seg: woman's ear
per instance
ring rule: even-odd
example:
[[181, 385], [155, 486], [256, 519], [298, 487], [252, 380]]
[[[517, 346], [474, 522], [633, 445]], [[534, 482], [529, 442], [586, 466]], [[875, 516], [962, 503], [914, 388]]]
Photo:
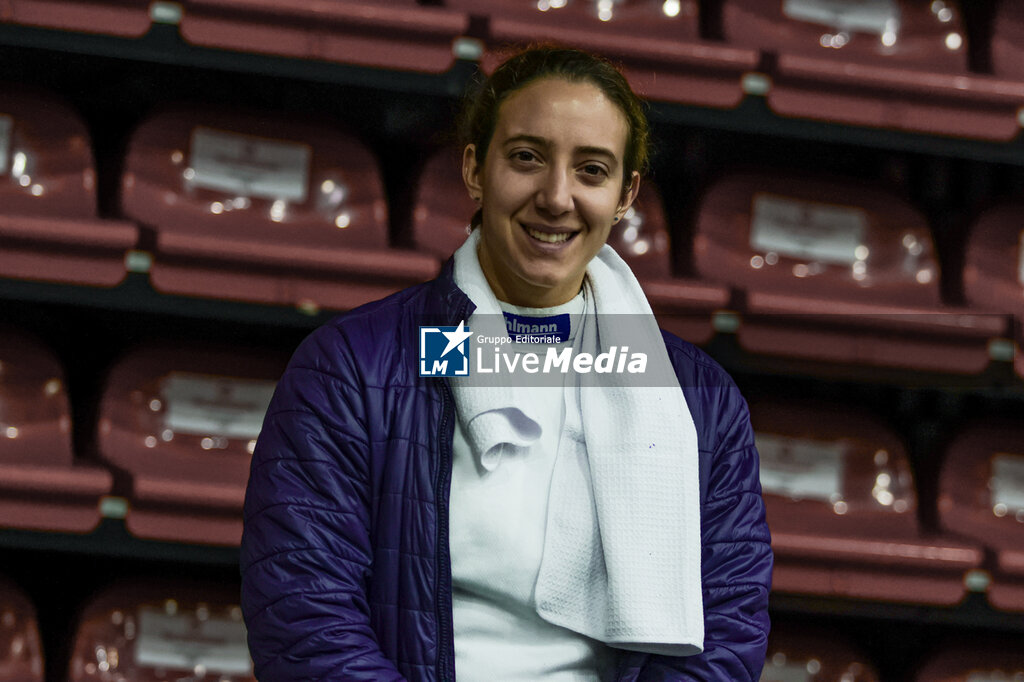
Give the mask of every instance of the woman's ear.
[[478, 203], [481, 201], [483, 192], [481, 179], [480, 175], [481, 171], [476, 159], [476, 146], [473, 144], [469, 144], [464, 148], [462, 163], [462, 174], [465, 185], [471, 198]]
[[640, 175], [638, 171], [633, 171], [629, 185], [624, 188], [620, 202], [616, 212], [616, 221], [620, 220], [635, 200], [638, 194], [640, 185]]

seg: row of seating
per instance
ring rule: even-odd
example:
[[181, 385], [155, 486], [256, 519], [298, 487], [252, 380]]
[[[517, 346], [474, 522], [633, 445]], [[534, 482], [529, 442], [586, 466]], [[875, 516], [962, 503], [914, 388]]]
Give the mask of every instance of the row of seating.
[[[182, 0], [167, 19], [168, 3], [141, 4], [117, 0], [5, 0], [0, 21], [137, 38], [149, 30], [152, 16], [178, 23], [183, 39], [199, 46], [414, 71], [441, 72], [450, 68], [458, 51], [452, 45], [469, 34], [480, 42], [482, 67], [490, 71], [509, 47], [547, 40], [566, 42], [609, 55], [620, 61], [636, 89], [648, 98], [719, 107], [735, 107], [744, 96], [744, 75], [762, 68], [770, 78], [767, 102], [778, 114], [932, 133], [1007, 140], [1018, 134], [1017, 111], [1024, 102], [1023, 9], [1013, 0], [1002, 0], [996, 7], [987, 39], [993, 76], [970, 71], [967, 26], [958, 0], [876, 0], [870, 3], [827, 0], [721, 0], [715, 3], [684, 0], [452, 0], [422, 4], [414, 0], [337, 0], [327, 3], [317, 0]], [[725, 41], [702, 39], [700, 14], [712, 13]]]
[[[767, 105], [780, 115], [939, 134], [1006, 140], [1018, 135], [1017, 111], [1024, 100], [1024, 83], [1019, 82], [1020, 43], [1012, 39], [1024, 22], [1019, 3], [1002, 2], [994, 19], [990, 42], [996, 76], [970, 73], [967, 34], [960, 3], [950, 1], [890, 0], [869, 3], [810, 0], [767, 2], [760, 0], [722, 0], [718, 4], [671, 0], [610, 0], [497, 0], [483, 12], [489, 19], [482, 65], [489, 71], [509, 45], [521, 46], [539, 39], [564, 40], [619, 59], [637, 91], [652, 99], [719, 107], [737, 106], [750, 86], [744, 79], [751, 72], [762, 71], [770, 80], [757, 86], [766, 92]], [[699, 12], [714, 11], [725, 44], [699, 39]], [[473, 0], [447, 0], [444, 5], [475, 14]]]
[[[81, 610], [72, 634], [67, 682], [157, 682], [186, 679], [196, 682], [255, 682], [237, 592], [219, 586], [182, 582], [158, 581], [145, 584], [138, 582], [116, 583], [94, 596]], [[25, 592], [8, 580], [0, 578], [0, 682], [42, 682], [57, 676], [46, 676], [46, 659], [41, 642], [39, 622], [33, 603]]]
[[[96, 460], [76, 455], [71, 445], [71, 411], [61, 366], [37, 339], [6, 331], [0, 343], [0, 526], [81, 533], [91, 531], [100, 521], [100, 501], [111, 496], [127, 500], [126, 529], [139, 538], [227, 546], [237, 545], [241, 536], [241, 512], [251, 455], [285, 358], [245, 351], [173, 346], [139, 348], [127, 354], [106, 373], [95, 436]], [[775, 589], [786, 592], [945, 605], [958, 604], [966, 595], [965, 575], [987, 575], [989, 600], [997, 608], [1024, 612], [1024, 427], [1018, 424], [985, 420], [963, 428], [944, 454], [938, 497], [924, 502], [936, 506], [941, 529], [924, 528], [919, 521], [917, 488], [902, 439], [875, 416], [850, 406], [751, 400], [751, 414], [761, 456], [762, 480], [776, 555]], [[122, 475], [123, 484], [116, 484], [111, 470]]]
[[989, 603], [999, 609], [1024, 611], [1024, 568], [1019, 547], [1024, 546], [1024, 478], [1024, 433], [1019, 424], [995, 420], [974, 421], [963, 427], [944, 451], [931, 454], [943, 457], [936, 498], [925, 503], [937, 505], [938, 529], [923, 526], [917, 509], [921, 503], [906, 450], [900, 438], [875, 415], [848, 405], [751, 401], [751, 414], [761, 458], [761, 476], [776, 559], [772, 588], [779, 591], [889, 601], [947, 605], [961, 603], [969, 589], [986, 589]]
[[[432, 276], [465, 237], [467, 221], [475, 209], [461, 183], [459, 154], [443, 149], [425, 164], [416, 187], [409, 250], [389, 246], [387, 201], [377, 162], [365, 145], [335, 127], [247, 113], [170, 108], [142, 123], [130, 138], [120, 185], [120, 220], [97, 218], [96, 177], [87, 130], [68, 108], [41, 96], [12, 92], [4, 96], [0, 118], [0, 234], [9, 245], [0, 252], [0, 276], [114, 286], [126, 277], [126, 252], [138, 246], [141, 231], [154, 234], [150, 280], [158, 292], [345, 310]], [[832, 361], [965, 373], [978, 373], [988, 365], [990, 340], [1014, 337], [1011, 315], [1024, 320], [1024, 249], [1019, 225], [1024, 206], [1002, 206], [982, 214], [971, 231], [962, 282], [967, 308], [942, 302], [939, 263], [926, 218], [903, 199], [874, 186], [765, 172], [742, 172], [717, 180], [704, 192], [694, 225], [692, 277], [673, 276], [673, 244], [657, 186], [647, 183], [636, 206], [612, 232], [610, 242], [636, 271], [665, 327], [699, 344], [712, 338], [715, 312], [737, 305], [742, 317], [738, 340], [749, 351]], [[1024, 376], [1024, 355], [1018, 354], [1017, 368]]]
[[988, 44], [994, 75], [970, 74], [966, 28], [961, 3], [948, 0], [884, 0], [877, 2], [828, 2], [820, 0], [787, 0], [783, 2], [762, 2], [758, 0], [724, 0], [722, 22], [725, 38], [732, 44], [744, 44], [770, 51], [775, 59], [769, 71], [772, 81], [766, 102], [780, 115], [937, 134], [1008, 140], [1019, 135], [1017, 112], [1024, 96], [1020, 59], [1022, 44], [1016, 38], [1024, 24], [1024, 8], [1011, 0], [999, 1], [994, 14]]
[[[0, 340], [0, 526], [77, 533], [91, 532], [101, 519], [100, 500], [113, 495], [131, 500], [125, 523], [129, 532], [144, 538], [231, 546], [240, 543], [241, 512], [251, 455], [278, 377], [282, 374], [287, 358], [238, 349], [183, 349], [174, 345], [143, 347], [127, 354], [107, 373], [96, 431], [96, 445], [101, 462], [76, 456], [72, 444], [71, 406], [61, 365], [38, 340], [13, 331], [3, 331]], [[114, 472], [127, 473], [126, 488], [116, 488]]]
[[[839, 633], [788, 626], [775, 621], [769, 639], [766, 661], [759, 682], [885, 682], [894, 678], [886, 676], [857, 645], [855, 641]], [[1012, 682], [1024, 678], [1024, 658], [1011, 640], [996, 638], [978, 638], [974, 641], [964, 637], [955, 642], [937, 642], [933, 653], [912, 668], [916, 671], [905, 679], [911, 682]]]
[[[254, 680], [245, 627], [236, 596], [222, 587], [167, 581], [155, 584], [115, 583], [89, 600], [74, 623], [67, 682], [108, 682], [119, 680], [146, 682], [181, 679], [196, 681], [237, 682]], [[760, 682], [877, 682], [883, 679], [875, 666], [853, 641], [839, 634], [813, 631], [776, 621], [773, 626]], [[41, 644], [39, 624], [33, 602], [23, 590], [9, 580], [0, 578], [0, 682], [43, 682], [47, 658]], [[913, 682], [1006, 682], [1024, 677], [1024, 657], [1018, 647], [1000, 646], [991, 640], [965, 640], [940, 649], [919, 664]]]

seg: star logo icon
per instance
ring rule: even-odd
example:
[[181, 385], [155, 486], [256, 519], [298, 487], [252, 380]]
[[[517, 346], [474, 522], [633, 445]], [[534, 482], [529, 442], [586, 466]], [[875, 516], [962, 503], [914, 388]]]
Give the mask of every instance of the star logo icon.
[[441, 331], [442, 335], [448, 340], [447, 345], [440, 356], [442, 358], [449, 354], [453, 349], [459, 348], [461, 353], [461, 346], [464, 341], [471, 336], [471, 332], [465, 328], [465, 320], [459, 322], [458, 328], [451, 331]]

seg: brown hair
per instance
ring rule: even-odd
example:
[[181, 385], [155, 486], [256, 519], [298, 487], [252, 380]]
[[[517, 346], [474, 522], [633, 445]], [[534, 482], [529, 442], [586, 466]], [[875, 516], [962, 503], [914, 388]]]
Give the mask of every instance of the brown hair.
[[500, 106], [510, 95], [534, 81], [549, 77], [560, 78], [573, 82], [587, 82], [599, 88], [605, 96], [621, 110], [626, 119], [628, 130], [624, 162], [624, 186], [628, 187], [633, 171], [646, 172], [649, 160], [649, 143], [650, 133], [642, 102], [633, 91], [620, 71], [604, 58], [576, 49], [544, 45], [529, 48], [509, 58], [472, 92], [463, 108], [459, 129], [462, 146], [474, 144], [477, 164], [482, 166], [496, 126]]

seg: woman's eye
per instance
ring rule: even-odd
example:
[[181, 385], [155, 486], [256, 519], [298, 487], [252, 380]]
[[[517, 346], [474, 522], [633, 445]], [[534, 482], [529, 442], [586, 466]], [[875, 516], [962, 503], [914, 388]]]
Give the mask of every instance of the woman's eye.
[[607, 172], [602, 166], [595, 164], [587, 164], [582, 167], [582, 173], [589, 178], [594, 179], [602, 179], [607, 176]]
[[532, 152], [524, 150], [513, 152], [512, 158], [516, 161], [527, 163], [532, 162], [536, 160], [536, 156]]

